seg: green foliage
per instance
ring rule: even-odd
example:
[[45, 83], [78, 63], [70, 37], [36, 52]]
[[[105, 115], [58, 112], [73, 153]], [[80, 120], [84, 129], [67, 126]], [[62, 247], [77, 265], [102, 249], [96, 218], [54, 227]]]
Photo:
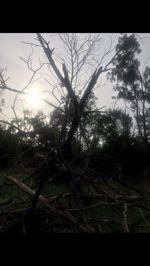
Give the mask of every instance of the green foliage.
[[104, 142], [109, 142], [113, 140], [114, 141], [121, 136], [126, 136], [124, 137], [129, 138], [131, 134], [132, 120], [132, 118], [127, 114], [123, 111], [119, 109], [113, 110], [109, 109], [105, 114], [99, 116], [97, 120], [97, 130], [99, 134]]
[[[116, 58], [113, 63], [113, 67], [114, 66], [112, 70], [109, 74], [110, 80], [115, 81], [117, 81], [117, 85], [113, 88], [118, 92], [118, 98], [124, 98], [125, 100], [133, 102], [135, 99], [135, 95], [136, 91], [140, 89], [139, 83], [140, 81], [140, 75], [139, 70], [140, 64], [139, 59], [135, 57], [141, 52], [140, 46], [134, 34], [127, 36], [126, 34], [119, 38], [118, 43], [116, 47], [116, 54], [117, 54]], [[134, 88], [133, 90], [133, 86], [134, 84]]]
[[149, 106], [148, 105], [150, 102], [150, 69], [147, 65], [141, 74], [140, 67], [140, 62], [137, 55], [141, 52], [140, 45], [138, 41], [136, 36], [133, 34], [129, 35], [125, 34], [119, 38], [118, 43], [116, 47], [116, 57], [113, 63], [113, 67], [111, 71], [108, 75], [111, 81], [116, 82], [114, 90], [118, 92], [117, 99], [123, 99], [130, 104], [130, 107], [132, 110], [137, 123], [138, 132], [144, 142], [147, 143], [150, 134], [149, 125], [148, 121], [149, 115], [147, 111]]
[[19, 153], [20, 152], [19, 147], [19, 145], [18, 140], [16, 135], [10, 134], [12, 133], [8, 130], [1, 127], [0, 128], [0, 167], [6, 167], [13, 166], [15, 159]]
[[137, 55], [141, 52], [140, 45], [136, 38], [134, 34], [127, 36], [127, 34], [125, 34], [118, 39], [118, 43], [116, 46], [116, 51], [117, 57], [116, 55], [116, 60], [114, 60], [113, 65], [116, 67], [112, 69], [111, 76], [112, 79], [115, 80], [117, 79], [118, 82], [123, 81], [124, 85], [126, 86], [132, 84], [138, 80], [139, 80], [139, 69], [140, 63], [136, 56]]

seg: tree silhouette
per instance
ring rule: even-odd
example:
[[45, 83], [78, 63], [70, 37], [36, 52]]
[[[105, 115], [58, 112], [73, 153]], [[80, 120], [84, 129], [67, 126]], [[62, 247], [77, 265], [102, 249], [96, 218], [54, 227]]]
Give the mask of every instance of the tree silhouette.
[[129, 35], [125, 34], [119, 38], [118, 43], [116, 47], [116, 55], [117, 53], [116, 59], [112, 62], [113, 66], [114, 66], [109, 74], [110, 79], [117, 82], [114, 88], [118, 93], [118, 99], [123, 99], [130, 104], [130, 107], [133, 113], [137, 123], [138, 129], [139, 134], [144, 143], [148, 143], [149, 135], [149, 129], [147, 121], [148, 117], [148, 107], [150, 95], [150, 70], [147, 65], [142, 72], [140, 66], [140, 62], [137, 55], [141, 52], [140, 45], [135, 34]]

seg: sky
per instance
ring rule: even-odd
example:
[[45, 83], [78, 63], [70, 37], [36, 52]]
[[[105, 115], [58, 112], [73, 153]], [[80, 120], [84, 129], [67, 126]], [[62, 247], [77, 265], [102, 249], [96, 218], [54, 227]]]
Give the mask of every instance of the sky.
[[[22, 42], [37, 43], [35, 33], [0, 33], [0, 68], [4, 68], [7, 67], [7, 72], [6, 76], [10, 78], [7, 83], [10, 87], [15, 89], [20, 90], [27, 84], [32, 74], [32, 72], [28, 69], [26, 64], [19, 57], [26, 58], [31, 52], [31, 46]], [[19, 97], [16, 106], [16, 114], [21, 117], [23, 109], [30, 109], [35, 114], [39, 109], [47, 113], [48, 113], [53, 109], [38, 99], [37, 95], [42, 92], [42, 97], [46, 99], [51, 101], [52, 103], [56, 103], [55, 99], [52, 96], [49, 92], [49, 85], [44, 79], [44, 75], [49, 75], [46, 64], [41, 71], [41, 78], [33, 83], [30, 89], [32, 92], [29, 97], [23, 98]], [[97, 102], [97, 106], [100, 107], [105, 106], [109, 107], [113, 107], [114, 101], [111, 97], [115, 94], [112, 88], [114, 84], [112, 84], [106, 80], [106, 76], [102, 75], [99, 80], [99, 82], [94, 91], [98, 99]], [[0, 118], [8, 120], [14, 117], [12, 109], [13, 102], [16, 95], [14, 92], [6, 91], [0, 96], [5, 98], [5, 104], [0, 114]], [[140, 56], [141, 65], [144, 66], [145, 63], [150, 64], [150, 48], [150, 33], [139, 34], [140, 37], [145, 39], [141, 40], [140, 41], [142, 52]], [[49, 34], [47, 33], [42, 35], [47, 39], [45, 40], [50, 40], [50, 48], [56, 47], [55, 48], [56, 55], [59, 54], [63, 57], [64, 54], [63, 45], [58, 36], [58, 34]], [[114, 40], [113, 47], [117, 43], [117, 39], [120, 34], [113, 34], [105, 33], [101, 34], [103, 41], [101, 47], [99, 56], [102, 56], [105, 48], [106, 50], [110, 45], [111, 36]], [[44, 54], [41, 48], [35, 47], [33, 51], [33, 66], [36, 68], [39, 64], [39, 58], [43, 62], [47, 62]], [[118, 106], [122, 106], [122, 103], [118, 103]], [[61, 67], [58, 59], [58, 66]], [[83, 39], [85, 35], [87, 34], [83, 34]], [[111, 57], [114, 51], [112, 51]], [[109, 55], [107, 59], [109, 61]]]

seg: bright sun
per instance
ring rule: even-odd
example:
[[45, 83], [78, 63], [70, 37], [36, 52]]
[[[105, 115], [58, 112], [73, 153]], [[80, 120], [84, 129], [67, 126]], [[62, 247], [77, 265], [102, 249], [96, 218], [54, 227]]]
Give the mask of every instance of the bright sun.
[[35, 92], [31, 92], [31, 94], [30, 92], [28, 96], [27, 96], [30, 103], [34, 105], [34, 106], [38, 106], [40, 103], [41, 102], [39, 94]]
[[24, 97], [24, 101], [27, 107], [28, 106], [29, 108], [36, 109], [40, 109], [42, 107], [43, 101], [41, 99], [42, 96], [38, 89], [34, 90], [32, 88], [32, 91], [28, 91], [28, 95], [27, 93], [26, 97]]

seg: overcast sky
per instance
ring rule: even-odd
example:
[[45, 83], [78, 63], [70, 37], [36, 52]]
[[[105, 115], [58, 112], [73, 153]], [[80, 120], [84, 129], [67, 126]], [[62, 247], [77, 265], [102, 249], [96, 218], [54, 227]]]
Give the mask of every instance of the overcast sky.
[[[36, 34], [32, 33], [4, 33], [0, 35], [0, 68], [7, 67], [7, 76], [9, 77], [8, 84], [11, 87], [20, 90], [25, 86], [30, 78], [32, 73], [27, 69], [27, 67], [23, 61], [21, 61], [19, 57], [27, 57], [31, 50], [30, 46], [23, 43], [21, 41], [35, 43]], [[100, 107], [105, 105], [108, 107], [112, 107], [114, 103], [111, 98], [114, 93], [112, 89], [113, 85], [106, 81], [105, 76], [100, 78], [100, 86], [94, 91], [98, 99], [97, 105]], [[11, 118], [13, 117], [13, 113], [11, 108], [16, 93], [10, 92], [6, 92], [2, 95], [5, 99], [5, 105], [3, 108], [3, 113], [0, 114], [0, 117], [4, 119], [8, 117]], [[20, 101], [16, 106], [17, 114], [21, 115], [23, 108], [27, 109], [31, 109], [32, 111], [37, 112], [39, 108], [43, 111], [48, 112], [51, 110], [46, 104], [40, 103], [37, 105], [32, 105], [32, 101], [26, 101], [22, 104]], [[142, 52], [140, 56], [141, 65], [143, 66], [150, 57], [150, 38], [150, 34], [144, 34], [138, 34], [142, 37], [147, 37], [143, 39], [144, 43], [141, 41]], [[44, 34], [44, 37], [51, 40], [51, 48], [55, 47], [55, 51], [58, 53], [62, 53], [63, 49], [62, 43], [60, 42], [57, 34]], [[33, 65], [37, 67], [38, 59], [39, 57], [43, 63], [46, 61], [42, 49], [34, 49], [33, 58]], [[39, 92], [48, 90], [48, 84], [44, 83], [43, 78], [34, 83], [32, 87]], [[114, 38], [116, 35], [116, 41], [114, 42], [114, 46], [117, 41], [119, 34], [108, 34], [102, 34], [104, 41], [103, 45], [106, 47], [109, 46], [111, 36]], [[45, 97], [52, 97], [48, 94], [45, 94]], [[51, 98], [51, 102], [55, 100]], [[150, 60], [146, 63], [149, 64]]]

